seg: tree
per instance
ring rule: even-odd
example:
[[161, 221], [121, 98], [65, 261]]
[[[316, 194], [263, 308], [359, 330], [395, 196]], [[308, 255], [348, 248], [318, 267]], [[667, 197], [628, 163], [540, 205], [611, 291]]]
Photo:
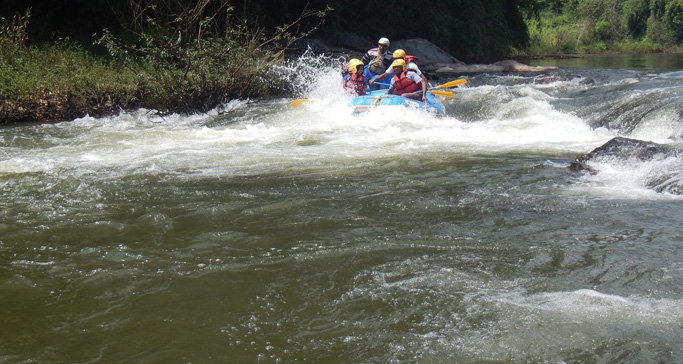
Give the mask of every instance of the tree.
[[665, 21], [668, 29], [671, 33], [675, 40], [678, 42], [683, 40], [683, 0], [674, 0], [667, 4], [665, 14]]
[[[314, 36], [331, 39], [339, 32], [354, 32], [373, 40], [381, 36], [388, 36], [391, 40], [405, 38], [426, 38], [457, 57], [466, 61], [486, 61], [498, 59], [508, 54], [511, 48], [523, 48], [528, 44], [529, 38], [524, 19], [536, 13], [539, 0], [456, 0], [426, 4], [412, 0], [395, 0], [389, 3], [363, 0], [341, 0], [333, 2], [326, 0], [224, 0], [212, 1], [204, 10], [210, 10], [218, 4], [228, 5], [233, 10], [232, 17], [253, 29], [259, 29], [265, 32], [277, 32], [277, 26], [295, 21], [306, 9], [322, 12], [330, 3], [336, 10], [326, 15], [326, 22]], [[203, 8], [204, 1], [180, 0], [3, 0], [0, 5], [0, 14], [11, 15], [15, 12], [22, 13], [31, 7], [33, 16], [29, 31], [29, 38], [35, 42], [51, 41], [60, 37], [67, 37], [87, 43], [91, 41], [93, 33], [99, 33], [105, 28], [115, 35], [125, 34], [130, 31], [131, 19], [140, 23], [147, 19], [134, 17], [146, 8], [145, 16], [180, 13], [186, 9]], [[297, 23], [297, 32], [304, 33], [316, 27], [317, 19], [306, 19]], [[157, 24], [163, 27], [176, 28], [178, 23], [172, 18], [169, 22]], [[220, 31], [222, 16], [217, 16], [212, 30]], [[556, 0], [554, 7], [560, 3]]]
[[649, 0], [626, 0], [623, 5], [622, 12], [622, 26], [627, 32], [629, 36], [635, 39], [645, 36], [647, 29], [647, 23], [650, 13]]

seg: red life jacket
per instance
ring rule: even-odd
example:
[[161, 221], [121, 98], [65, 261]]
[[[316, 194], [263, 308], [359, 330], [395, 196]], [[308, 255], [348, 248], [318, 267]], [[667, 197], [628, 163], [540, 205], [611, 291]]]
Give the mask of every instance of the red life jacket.
[[407, 65], [412, 62], [416, 64], [417, 66], [417, 63], [418, 57], [411, 55], [406, 55], [405, 58], [406, 65]]
[[394, 89], [393, 94], [397, 95], [401, 95], [405, 93], [409, 93], [417, 91], [422, 89], [422, 85], [415, 82], [411, 79], [406, 77], [408, 72], [414, 72], [414, 70], [409, 69], [399, 74], [401, 75], [394, 74], [393, 78], [394, 80]]
[[354, 93], [358, 95], [366, 95], [366, 89], [365, 80], [362, 74], [355, 73], [351, 75], [351, 77], [345, 82], [344, 87], [350, 92]]

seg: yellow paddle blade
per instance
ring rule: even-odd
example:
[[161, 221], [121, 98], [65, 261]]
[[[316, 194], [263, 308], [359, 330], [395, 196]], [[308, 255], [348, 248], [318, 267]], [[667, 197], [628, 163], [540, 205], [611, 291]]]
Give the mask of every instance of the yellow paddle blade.
[[449, 91], [439, 90], [428, 90], [427, 92], [437, 95], [442, 96], [449, 98], [453, 98], [454, 97], [454, 93]]
[[443, 84], [435, 87], [436, 89], [443, 88], [449, 88], [457, 86], [462, 84], [466, 84], [467, 83], [467, 79], [463, 78], [459, 79], [457, 79]]
[[290, 106], [298, 106], [305, 102], [308, 102], [312, 100], [308, 99], [295, 99], [290, 102]]

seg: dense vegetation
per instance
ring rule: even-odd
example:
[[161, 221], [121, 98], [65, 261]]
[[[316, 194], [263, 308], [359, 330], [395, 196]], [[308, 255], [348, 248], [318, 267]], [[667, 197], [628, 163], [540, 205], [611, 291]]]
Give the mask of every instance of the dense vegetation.
[[[176, 25], [169, 16], [212, 16], [231, 8], [234, 21], [238, 21], [251, 29], [261, 28], [272, 30], [285, 24], [291, 24], [307, 10], [322, 11], [329, 7], [335, 9], [326, 14], [326, 22], [314, 36], [330, 39], [340, 32], [354, 32], [372, 39], [384, 36], [393, 39], [425, 37], [465, 62], [498, 60], [507, 53], [510, 47], [524, 47], [528, 40], [524, 17], [534, 13], [536, 0], [461, 0], [433, 2], [428, 4], [411, 0], [398, 0], [387, 2], [356, 0], [331, 1], [327, 0], [200, 0], [201, 6], [195, 6], [198, 1], [186, 0], [124, 0], [120, 1], [102, 0], [4, 0], [0, 8], [0, 16], [8, 16], [16, 12], [24, 13], [28, 8], [32, 9], [32, 19], [28, 29], [28, 35], [31, 41], [41, 42], [53, 40], [57, 37], [65, 37], [90, 43], [92, 34], [99, 33], [105, 28], [117, 35], [136, 36], [128, 31], [132, 23], [142, 23], [140, 15], [168, 21], [165, 25], [172, 27]], [[298, 31], [309, 31], [317, 24], [315, 19], [298, 23]], [[213, 22], [216, 31], [229, 26], [220, 14]], [[202, 9], [203, 15], [196, 9]]]
[[538, 16], [527, 19], [530, 38], [530, 46], [521, 52], [528, 54], [537, 54], [623, 52], [678, 52], [683, 38], [683, 0], [571, 0], [567, 1], [553, 0], [538, 0], [537, 4]]
[[676, 50], [683, 37], [683, 0], [457, 0], [427, 4], [411, 0], [398, 0], [390, 2], [307, 0], [6, 0], [0, 4], [0, 122], [31, 120], [64, 120], [88, 114], [101, 115], [120, 109], [143, 107], [174, 112], [206, 111], [231, 98], [259, 97], [288, 91], [287, 76], [268, 74], [274, 65], [281, 64], [297, 39], [311, 35], [331, 43], [340, 32], [353, 32], [372, 40], [384, 35], [393, 40], [404, 38], [426, 38], [464, 62], [489, 62], [514, 54], [635, 50], [645, 51]]
[[[35, 14], [31, 8], [0, 19], [0, 122], [71, 119], [87, 114], [98, 116], [122, 109], [142, 107], [171, 112], [187, 112], [206, 111], [232, 98], [260, 97], [270, 93], [287, 91], [286, 78], [268, 75], [274, 64], [282, 63], [284, 51], [296, 40], [309, 34], [324, 18], [326, 11], [304, 11], [292, 22], [267, 32], [257, 27], [249, 28], [227, 1], [202, 0], [185, 2], [156, 0], [141, 4], [131, 0], [127, 7], [112, 9], [119, 20], [110, 28], [101, 28], [96, 34], [84, 34], [98, 27], [74, 19], [61, 23], [62, 13]], [[73, 9], [77, 9], [76, 3], [88, 3], [73, 0]], [[69, 1], [49, 2], [52, 6]], [[103, 17], [97, 20], [108, 24]], [[299, 26], [307, 23], [305, 30]]]

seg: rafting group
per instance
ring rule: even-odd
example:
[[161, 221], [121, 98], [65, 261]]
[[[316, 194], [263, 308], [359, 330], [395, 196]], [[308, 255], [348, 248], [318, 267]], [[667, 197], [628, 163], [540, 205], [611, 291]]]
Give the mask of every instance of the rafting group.
[[[342, 72], [344, 88], [353, 94], [360, 96], [367, 94], [370, 90], [389, 89], [388, 93], [408, 98], [427, 102], [427, 91], [429, 84], [426, 77], [420, 70], [417, 64], [417, 57], [408, 54], [402, 49], [397, 49], [392, 54], [389, 50], [390, 40], [382, 36], [378, 42], [378, 46], [367, 51], [361, 59], [354, 58], [349, 61], [348, 65]], [[388, 77], [392, 77], [390, 83], [379, 82]]]
[[[378, 46], [367, 51], [360, 59], [352, 58], [342, 70], [342, 85], [354, 97], [348, 102], [353, 108], [353, 114], [361, 114], [377, 106], [402, 106], [424, 110], [439, 115], [444, 114], [444, 106], [436, 99], [435, 95], [450, 98], [454, 98], [454, 93], [443, 89], [459, 86], [468, 82], [464, 77], [431, 88], [425, 74], [421, 72], [417, 64], [417, 57], [408, 54], [402, 49], [396, 49], [393, 53], [389, 51], [390, 41], [383, 37], [378, 40]], [[290, 102], [290, 106], [296, 106], [313, 101], [315, 99], [296, 99]], [[383, 80], [389, 77], [391, 78], [389, 83]]]
[[[382, 105], [399, 105], [419, 108], [442, 115], [444, 111], [443, 105], [436, 100], [434, 94], [453, 98], [453, 92], [435, 89], [452, 87], [466, 83], [466, 79], [459, 79], [431, 88], [424, 73], [419, 70], [416, 56], [406, 54], [405, 50], [397, 48], [394, 52], [389, 51], [390, 40], [382, 36], [378, 42], [378, 46], [369, 50], [359, 59], [355, 58], [351, 59], [342, 71], [342, 85], [351, 94], [355, 96], [351, 102], [354, 107], [354, 114], [362, 113], [375, 106]], [[390, 82], [382, 81], [390, 76]]]

